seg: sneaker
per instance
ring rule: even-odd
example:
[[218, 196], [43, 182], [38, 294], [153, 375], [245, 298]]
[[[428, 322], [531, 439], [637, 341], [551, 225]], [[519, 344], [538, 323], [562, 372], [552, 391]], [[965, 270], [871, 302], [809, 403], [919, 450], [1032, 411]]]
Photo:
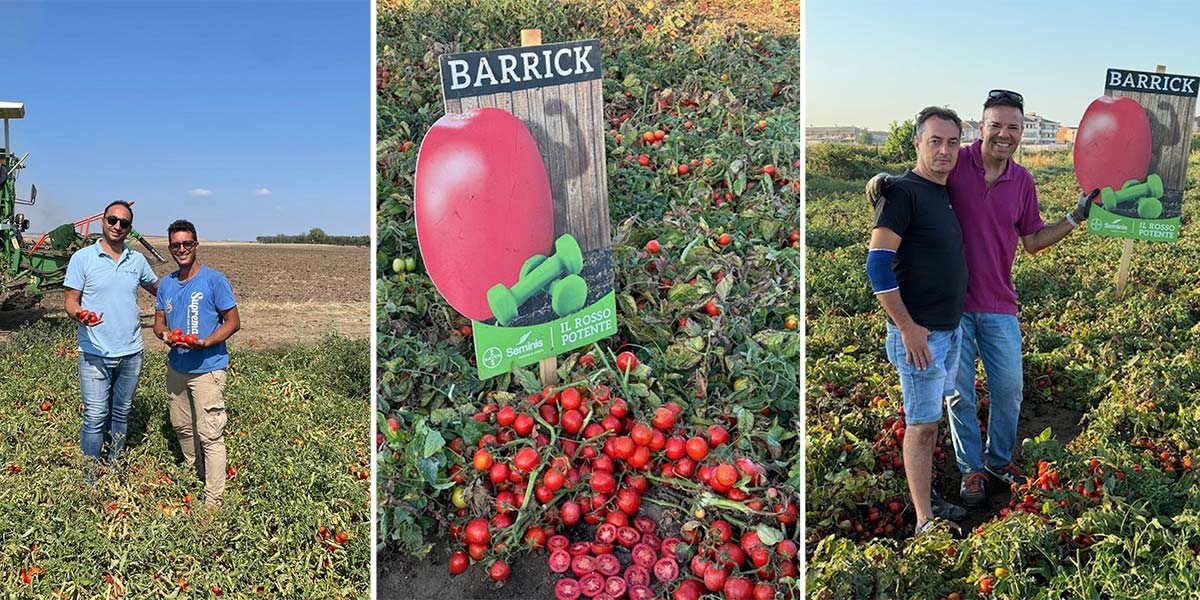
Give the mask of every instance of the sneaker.
[[931, 490], [931, 506], [933, 514], [939, 518], [954, 521], [960, 520], [965, 517], [967, 513], [966, 509], [962, 507], [949, 502], [939, 493], [935, 490]]
[[1016, 465], [1011, 463], [1000, 468], [993, 467], [985, 464], [986, 471], [993, 477], [1008, 487], [1015, 483], [1021, 485], [1027, 484], [1027, 479]]
[[960, 490], [960, 497], [964, 505], [968, 507], [980, 507], [987, 504], [987, 500], [986, 485], [988, 476], [985, 472], [968, 474], [963, 478]]

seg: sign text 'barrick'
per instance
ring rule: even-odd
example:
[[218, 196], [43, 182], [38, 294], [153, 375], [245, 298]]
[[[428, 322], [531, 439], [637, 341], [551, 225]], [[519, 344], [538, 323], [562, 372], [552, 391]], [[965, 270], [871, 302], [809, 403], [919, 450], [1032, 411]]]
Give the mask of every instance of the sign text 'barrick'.
[[444, 98], [451, 99], [585, 81], [601, 77], [599, 40], [587, 40], [490, 51], [453, 54], [440, 56], [440, 70]]

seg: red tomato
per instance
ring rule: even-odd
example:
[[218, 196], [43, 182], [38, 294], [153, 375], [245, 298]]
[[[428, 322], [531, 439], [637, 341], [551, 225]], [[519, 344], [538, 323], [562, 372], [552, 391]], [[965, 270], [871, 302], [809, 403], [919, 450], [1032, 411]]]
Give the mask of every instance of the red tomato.
[[676, 548], [681, 542], [680, 538], [669, 537], [662, 540], [660, 551], [663, 556], [670, 557], [676, 557]]
[[490, 532], [488, 528], [488, 521], [482, 518], [476, 518], [469, 523], [464, 531], [465, 540], [469, 544], [487, 544], [490, 540]]
[[557, 534], [551, 536], [546, 543], [546, 547], [553, 552], [557, 550], [565, 550], [570, 543], [569, 539], [565, 535]]
[[498, 514], [493, 516], [489, 524], [493, 530], [497, 530], [498, 531], [506, 528], [512, 524], [513, 520], [506, 514]]
[[685, 447], [688, 456], [698, 462], [702, 460], [708, 455], [709, 449], [709, 443], [699, 436], [695, 436], [687, 440]]
[[588, 542], [576, 542], [570, 544], [567, 549], [568, 552], [572, 557], [587, 554], [591, 549], [591, 544]]
[[469, 559], [467, 553], [461, 550], [453, 552], [449, 561], [449, 572], [453, 575], [459, 574], [465, 571], [469, 564]]
[[730, 440], [730, 435], [724, 426], [714, 424], [709, 426], [707, 431], [708, 435], [709, 445], [713, 448], [715, 448], [726, 443]]
[[636, 490], [640, 494], [644, 494], [649, 488], [649, 480], [643, 475], [630, 474], [627, 472], [625, 480], [626, 484], [632, 489]]
[[621, 423], [620, 418], [610, 414], [610, 415], [603, 418], [600, 423], [604, 430], [613, 433], [619, 432], [621, 428]]
[[652, 451], [656, 452], [662, 450], [666, 444], [667, 439], [663, 432], [657, 429], [652, 429], [651, 434], [651, 440], [647, 447]]
[[750, 579], [742, 577], [734, 577], [726, 580], [723, 587], [726, 600], [752, 600], [753, 585]]
[[695, 471], [695, 461], [693, 461], [687, 457], [683, 457], [676, 462], [674, 466], [674, 472], [684, 478], [691, 478]]
[[627, 594], [630, 600], [654, 600], [655, 596], [651, 588], [647, 585], [630, 585], [627, 590]]
[[595, 534], [595, 540], [604, 543], [612, 543], [616, 541], [618, 533], [618, 528], [612, 524], [604, 523], [597, 528]]
[[583, 595], [592, 598], [602, 593], [605, 588], [605, 580], [604, 576], [594, 572], [592, 572], [580, 578], [579, 584]]
[[489, 574], [495, 581], [504, 581], [509, 577], [511, 570], [510, 566], [504, 560], [495, 560], [489, 569]]
[[712, 592], [722, 591], [726, 582], [727, 574], [723, 569], [717, 568], [708, 568], [703, 577], [705, 587]]
[[581, 588], [579, 583], [576, 579], [570, 578], [564, 578], [555, 583], [555, 596], [556, 600], [576, 600], [581, 594]]
[[571, 563], [571, 570], [578, 578], [595, 571], [596, 565], [595, 558], [586, 554], [582, 554], [573, 557]]
[[551, 404], [544, 404], [539, 407], [539, 414], [545, 422], [552, 426], [557, 425], [559, 421], [559, 412], [555, 406]]
[[581, 397], [577, 388], [565, 388], [560, 394], [558, 399], [560, 407], [565, 410], [570, 410], [579, 409], [581, 402]]
[[590, 552], [594, 555], [598, 557], [602, 555], [611, 555], [614, 549], [614, 545], [598, 542], [592, 542], [590, 545]]
[[620, 560], [614, 555], [610, 553], [603, 553], [596, 556], [596, 570], [607, 577], [617, 575], [620, 571], [621, 567]]
[[644, 446], [637, 446], [632, 456], [628, 460], [628, 464], [632, 467], [640, 469], [646, 469], [650, 462], [651, 458], [649, 447]]
[[577, 524], [582, 515], [582, 511], [579, 505], [572, 501], [565, 501], [560, 507], [560, 516], [564, 524], [569, 526]]
[[679, 574], [679, 567], [677, 562], [672, 557], [664, 557], [655, 562], [653, 566], [653, 572], [656, 579], [661, 583], [667, 583], [675, 580]]
[[660, 252], [661, 248], [660, 243], [656, 240], [652, 239], [646, 243], [645, 247], [646, 251], [652, 254], [656, 254]]
[[671, 460], [677, 460], [686, 455], [686, 443], [683, 437], [677, 436], [672, 436], [666, 440], [664, 448], [666, 457]]
[[547, 541], [547, 535], [541, 527], [537, 526], [531, 526], [526, 531], [523, 540], [533, 548], [536, 549], [543, 547]]
[[616, 511], [609, 511], [605, 518], [605, 522], [613, 524], [619, 528], [629, 526], [628, 515], [624, 512], [618, 510]]
[[511, 426], [516, 418], [517, 414], [514, 408], [510, 406], [505, 406], [496, 413], [496, 423], [501, 426]]
[[591, 396], [594, 401], [598, 403], [603, 403], [608, 401], [611, 396], [611, 391], [606, 385], [598, 385], [591, 389]]
[[635, 444], [639, 446], [648, 446], [653, 438], [653, 430], [648, 426], [639, 422], [630, 429], [630, 437]]
[[574, 435], [580, 431], [583, 421], [583, 416], [578, 410], [566, 410], [561, 416], [561, 427], [566, 433]]
[[1145, 181], [1151, 159], [1151, 126], [1145, 110], [1137, 101], [1130, 98], [1099, 97], [1089, 105], [1079, 123], [1073, 153], [1074, 172], [1081, 188], [1087, 192], [1106, 187], [1118, 190], [1129, 180]]
[[631, 550], [631, 557], [634, 563], [648, 569], [653, 567], [657, 560], [659, 559], [657, 549], [645, 543], [636, 543]]
[[710, 526], [710, 531], [715, 532], [717, 535], [721, 543], [725, 543], [729, 541], [732, 535], [732, 530], [730, 525], [726, 522], [722, 520], [715, 520]]
[[536, 467], [540, 458], [536, 450], [529, 447], [525, 447], [518, 450], [513, 460], [513, 465], [517, 471], [524, 473], [528, 473]]
[[629, 351], [622, 351], [616, 358], [616, 365], [619, 371], [624, 372], [635, 369], [640, 363], [639, 361], [633, 353]]
[[545, 472], [543, 479], [543, 484], [552, 492], [562, 488], [566, 480], [564, 475], [556, 469], [550, 469]]
[[738, 471], [733, 465], [723, 464], [716, 467], [713, 477], [715, 483], [714, 488], [721, 489], [726, 489], [735, 484], [739, 478]]
[[477, 450], [473, 458], [473, 464], [476, 469], [480, 471], [484, 471], [489, 470], [493, 463], [493, 459], [487, 450], [479, 449], [481, 450]]
[[650, 533], [654, 533], [657, 527], [657, 523], [652, 519], [648, 517], [638, 517], [634, 519], [634, 527], [643, 534]]
[[792, 559], [796, 558], [798, 550], [797, 544], [788, 538], [779, 542], [775, 547], [775, 552], [777, 555], [786, 559]]
[[502, 514], [512, 512], [515, 508], [515, 497], [513, 493], [509, 491], [504, 491], [497, 494], [494, 502], [495, 512]]
[[612, 459], [606, 455], [599, 455], [591, 462], [591, 469], [594, 471], [604, 471], [611, 474], [614, 470], [614, 464]]
[[518, 435], [525, 436], [529, 435], [533, 430], [535, 422], [532, 416], [524, 414], [519, 414], [514, 420], [513, 425], [513, 429]]
[[612, 494], [615, 490], [615, 480], [610, 472], [602, 471], [594, 471], [592, 475], [590, 483], [593, 491], [598, 494]]
[[633, 564], [626, 568], [624, 577], [629, 587], [638, 586], [649, 586], [651, 581], [649, 570], [637, 564]]
[[752, 593], [753, 600], [774, 600], [775, 596], [775, 589], [770, 583], [760, 583], [755, 584]]
[[612, 438], [612, 450], [611, 455], [613, 458], [628, 459], [634, 452], [636, 445], [630, 437], [626, 436], [618, 436]]
[[534, 493], [535, 498], [542, 504], [549, 504], [553, 499], [554, 491], [543, 485], [535, 486]]
[[[522, 121], [500, 108], [480, 108], [459, 114], [449, 113], [440, 118], [427, 132], [418, 154], [414, 195], [414, 208], [417, 236], [427, 274], [452, 307], [473, 320], [483, 321], [493, 317], [487, 302], [487, 289], [499, 282], [510, 288], [517, 282], [522, 265], [531, 256], [553, 249], [554, 213], [549, 180], [536, 142]], [[495, 239], [513, 240], [495, 248]]]
[[510, 475], [510, 471], [507, 465], [503, 463], [494, 463], [489, 470], [489, 477], [493, 483], [499, 484], [508, 480]]
[[711, 316], [717, 316], [721, 314], [721, 310], [717, 303], [716, 299], [714, 298], [708, 300], [704, 306], [704, 309], [707, 314]]
[[735, 464], [740, 472], [748, 476], [749, 480], [752, 485], [760, 485], [765, 475], [765, 469], [748, 458], [740, 457], [735, 460]]
[[635, 528], [627, 526], [618, 528], [616, 541], [625, 548], [631, 548], [640, 542], [641, 535]]
[[619, 418], [625, 417], [628, 413], [628, 404], [623, 398], [615, 398], [609, 406], [609, 414], [614, 417]]
[[656, 410], [652, 422], [652, 426], [665, 432], [670, 430], [675, 425], [675, 414], [668, 408], [664, 407], [660, 407]]
[[[626, 593], [627, 585], [624, 579], [614, 575], [606, 576], [604, 592], [613, 598], [619, 598]], [[608, 557], [612, 555], [604, 555]]]
[[689, 578], [684, 580], [680, 586], [673, 593], [672, 600], [698, 600], [704, 594], [706, 590], [702, 582], [696, 579]]
[[489, 546], [485, 543], [483, 544], [468, 544], [468, 553], [471, 559], [478, 561], [482, 560]]
[[770, 560], [770, 552], [767, 547], [760, 545], [747, 552], [752, 562], [756, 568], [761, 568], [768, 564]]

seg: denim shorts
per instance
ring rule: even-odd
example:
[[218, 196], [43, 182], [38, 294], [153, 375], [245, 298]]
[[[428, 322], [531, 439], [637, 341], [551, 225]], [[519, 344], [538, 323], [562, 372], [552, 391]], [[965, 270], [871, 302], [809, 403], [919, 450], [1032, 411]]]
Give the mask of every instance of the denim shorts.
[[955, 387], [956, 366], [958, 362], [961, 334], [959, 329], [931, 331], [926, 341], [932, 357], [932, 363], [922, 370], [905, 361], [905, 350], [899, 329], [888, 322], [886, 346], [889, 361], [897, 368], [900, 378], [906, 425], [935, 423], [941, 420], [944, 397], [953, 395]]

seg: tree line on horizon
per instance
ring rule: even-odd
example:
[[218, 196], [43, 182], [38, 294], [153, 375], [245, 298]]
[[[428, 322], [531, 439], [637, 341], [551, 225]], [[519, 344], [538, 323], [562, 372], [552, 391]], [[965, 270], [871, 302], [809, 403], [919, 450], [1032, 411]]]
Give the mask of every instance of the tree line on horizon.
[[308, 232], [295, 235], [279, 234], [271, 236], [256, 236], [256, 242], [265, 244], [276, 243], [292, 243], [346, 246], [370, 246], [370, 235], [348, 236], [335, 236], [329, 235], [319, 228], [313, 228]]

